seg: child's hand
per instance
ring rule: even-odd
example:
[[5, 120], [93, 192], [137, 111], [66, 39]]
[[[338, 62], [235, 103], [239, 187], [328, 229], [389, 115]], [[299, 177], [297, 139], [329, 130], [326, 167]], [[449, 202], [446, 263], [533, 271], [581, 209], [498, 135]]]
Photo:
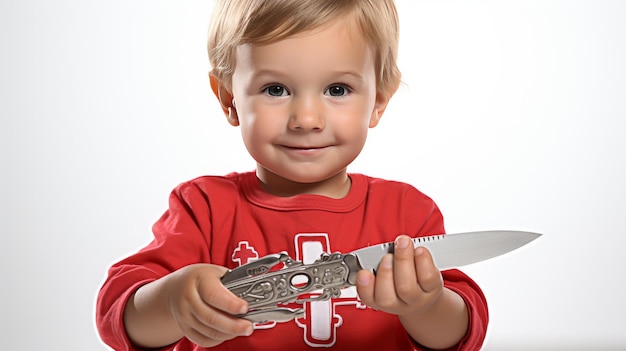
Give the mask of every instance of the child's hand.
[[434, 264], [431, 256], [427, 249], [421, 247], [414, 249], [410, 238], [405, 235], [400, 235], [395, 242], [394, 254], [385, 256], [379, 266], [375, 277], [371, 272], [364, 270], [360, 271], [357, 276], [357, 290], [362, 302], [372, 308], [400, 316], [425, 312], [442, 296], [444, 288], [441, 274]]
[[249, 336], [253, 331], [252, 322], [233, 316], [246, 313], [248, 308], [247, 303], [233, 294], [221, 284], [220, 279], [227, 270], [223, 267], [206, 264], [195, 264], [183, 268], [173, 273], [173, 279], [167, 299], [167, 303], [172, 316], [185, 336], [193, 342], [203, 347], [211, 347], [239, 336]]

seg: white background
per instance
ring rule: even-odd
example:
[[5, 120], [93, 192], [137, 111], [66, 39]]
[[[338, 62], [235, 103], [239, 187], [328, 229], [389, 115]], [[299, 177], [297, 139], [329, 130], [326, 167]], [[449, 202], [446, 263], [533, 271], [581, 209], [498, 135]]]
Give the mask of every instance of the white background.
[[[623, 282], [625, 262], [623, 240], [626, 224], [626, 137], [626, 2], [605, 0], [425, 1], [399, 0], [402, 28], [400, 64], [404, 82], [379, 126], [371, 131], [367, 146], [350, 171], [409, 182], [437, 200], [445, 216], [448, 232], [488, 229], [512, 229], [542, 232], [545, 236], [516, 252], [465, 269], [482, 287], [489, 300], [491, 319], [485, 350], [604, 349], [626, 347]], [[0, 348], [8, 350], [106, 350], [97, 337], [93, 321], [95, 297], [109, 265], [149, 242], [151, 225], [166, 208], [169, 191], [180, 182], [196, 176], [250, 170], [254, 167], [240, 140], [239, 131], [226, 123], [208, 87], [205, 41], [211, 1], [155, 1], [13, 0], [0, 3], [0, 190], [1, 219], [0, 268]]]

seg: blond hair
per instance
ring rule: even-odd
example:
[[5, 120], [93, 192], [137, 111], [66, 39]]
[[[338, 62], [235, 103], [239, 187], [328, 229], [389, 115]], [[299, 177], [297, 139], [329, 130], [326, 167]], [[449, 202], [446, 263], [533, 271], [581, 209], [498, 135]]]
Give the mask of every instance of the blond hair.
[[399, 33], [398, 15], [393, 0], [217, 0], [210, 22], [208, 41], [208, 52], [213, 74], [229, 88], [236, 64], [235, 55], [237, 46], [244, 44], [270, 44], [300, 33], [318, 28], [332, 21], [350, 20], [354, 22], [373, 51], [377, 80], [377, 92], [392, 95], [400, 84], [400, 72], [397, 66], [397, 57]]

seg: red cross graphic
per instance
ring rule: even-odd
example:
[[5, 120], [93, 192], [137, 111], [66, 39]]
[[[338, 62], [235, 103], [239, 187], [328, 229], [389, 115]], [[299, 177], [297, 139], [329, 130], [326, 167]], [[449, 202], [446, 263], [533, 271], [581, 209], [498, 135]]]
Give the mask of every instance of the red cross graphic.
[[232, 260], [240, 265], [238, 266], [244, 265], [251, 261], [259, 258], [258, 252], [246, 241], [240, 241], [238, 246], [233, 252], [232, 256]]

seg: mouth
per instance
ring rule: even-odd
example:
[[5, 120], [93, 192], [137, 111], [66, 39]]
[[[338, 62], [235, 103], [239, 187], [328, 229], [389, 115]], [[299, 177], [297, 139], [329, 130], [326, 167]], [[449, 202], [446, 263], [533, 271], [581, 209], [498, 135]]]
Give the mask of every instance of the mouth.
[[325, 142], [309, 143], [301, 142], [303, 143], [294, 142], [292, 143], [288, 142], [284, 142], [282, 143], [278, 143], [277, 142], [278, 146], [288, 149], [297, 150], [315, 150], [327, 148], [333, 146], [333, 142]]
[[285, 145], [284, 147], [288, 149], [299, 150], [314, 150], [323, 149], [329, 146], [293, 146]]
[[281, 147], [289, 152], [297, 154], [302, 155], [310, 156], [315, 155], [331, 147], [332, 145], [315, 146], [311, 145], [312, 146], [306, 145], [281, 145]]

